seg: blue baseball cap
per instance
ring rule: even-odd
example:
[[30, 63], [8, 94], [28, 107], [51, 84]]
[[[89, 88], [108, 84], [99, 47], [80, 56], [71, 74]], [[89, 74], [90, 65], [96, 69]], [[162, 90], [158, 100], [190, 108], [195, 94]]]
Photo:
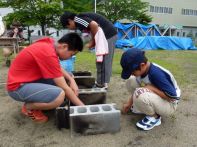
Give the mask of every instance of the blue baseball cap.
[[121, 76], [123, 79], [128, 79], [131, 75], [134, 70], [139, 67], [140, 63], [142, 63], [144, 60], [145, 56], [145, 52], [139, 49], [134, 48], [130, 48], [132, 49], [129, 49], [123, 53], [121, 59], [120, 63], [122, 67], [122, 71]]

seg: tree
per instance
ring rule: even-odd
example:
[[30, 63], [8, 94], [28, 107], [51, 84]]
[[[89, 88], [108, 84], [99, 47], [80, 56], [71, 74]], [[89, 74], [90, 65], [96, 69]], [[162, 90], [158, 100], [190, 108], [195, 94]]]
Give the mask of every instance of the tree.
[[5, 20], [7, 24], [11, 24], [13, 21], [18, 21], [22, 23], [22, 24], [26, 26], [37, 25], [41, 25], [42, 35], [46, 35], [45, 34], [46, 27], [51, 27], [58, 28], [62, 27], [60, 25], [59, 18], [64, 11], [67, 10], [71, 10], [74, 12], [79, 12], [92, 10], [92, 2], [88, 0], [80, 0], [82, 1], [76, 0], [0, 0], [0, 7], [9, 7], [13, 8], [14, 12], [7, 15], [4, 19]]
[[34, 25], [39, 25], [41, 26], [42, 34], [45, 35], [45, 30], [46, 26], [49, 27], [55, 26], [59, 15], [62, 13], [63, 9], [61, 5], [61, 0], [7, 0], [5, 4], [4, 2], [4, 6], [11, 7], [13, 8], [14, 12], [7, 15], [4, 19], [8, 24], [12, 22], [13, 21], [18, 21], [27, 26]]
[[86, 12], [89, 11], [93, 11], [93, 4], [92, 2], [94, 1], [90, 0], [63, 0], [63, 5], [65, 10], [70, 11], [76, 13]]
[[151, 22], [152, 18], [152, 17], [146, 14], [148, 6], [148, 3], [146, 2], [142, 2], [139, 0], [104, 0], [100, 2], [99, 2], [97, 6], [98, 13], [99, 13], [106, 16], [106, 17], [114, 23], [115, 21], [123, 19], [127, 19], [131, 21], [136, 21], [142, 23], [147, 23]]

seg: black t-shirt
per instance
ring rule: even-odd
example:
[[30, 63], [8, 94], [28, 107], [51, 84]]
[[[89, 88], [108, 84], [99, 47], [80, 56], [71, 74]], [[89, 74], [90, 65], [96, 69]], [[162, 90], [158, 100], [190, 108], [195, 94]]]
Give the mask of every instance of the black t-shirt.
[[104, 17], [96, 13], [82, 13], [75, 16], [74, 20], [76, 24], [76, 27], [81, 31], [89, 31], [89, 23], [92, 21], [94, 21], [98, 23], [99, 25], [103, 30], [106, 37], [106, 39], [108, 39], [117, 34], [117, 32], [115, 28], [111, 22]]

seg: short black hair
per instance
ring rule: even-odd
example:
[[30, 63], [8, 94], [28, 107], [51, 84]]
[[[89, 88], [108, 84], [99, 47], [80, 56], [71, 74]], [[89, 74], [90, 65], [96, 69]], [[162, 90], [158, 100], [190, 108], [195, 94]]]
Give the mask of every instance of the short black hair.
[[74, 18], [76, 15], [77, 14], [67, 11], [65, 11], [64, 14], [61, 15], [60, 20], [61, 23], [64, 28], [68, 25], [69, 25], [68, 19], [69, 21], [69, 19], [74, 20]]
[[82, 51], [83, 49], [83, 42], [80, 36], [76, 33], [69, 33], [65, 35], [60, 39], [59, 38], [58, 43], [64, 43], [68, 44], [68, 50], [73, 51]]

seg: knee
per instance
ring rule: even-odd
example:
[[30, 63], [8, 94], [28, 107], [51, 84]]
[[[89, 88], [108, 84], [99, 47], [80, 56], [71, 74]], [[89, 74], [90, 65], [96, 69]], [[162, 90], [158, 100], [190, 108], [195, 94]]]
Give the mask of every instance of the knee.
[[149, 97], [150, 99], [151, 95], [150, 96], [151, 91], [149, 89], [145, 88], [136, 88], [136, 90], [134, 92], [133, 97], [133, 101], [134, 101], [136, 105], [141, 105], [139, 106], [146, 105], [150, 105]]
[[57, 107], [61, 105], [64, 101], [65, 97], [65, 92], [62, 90], [58, 96], [55, 101], [54, 101]]

